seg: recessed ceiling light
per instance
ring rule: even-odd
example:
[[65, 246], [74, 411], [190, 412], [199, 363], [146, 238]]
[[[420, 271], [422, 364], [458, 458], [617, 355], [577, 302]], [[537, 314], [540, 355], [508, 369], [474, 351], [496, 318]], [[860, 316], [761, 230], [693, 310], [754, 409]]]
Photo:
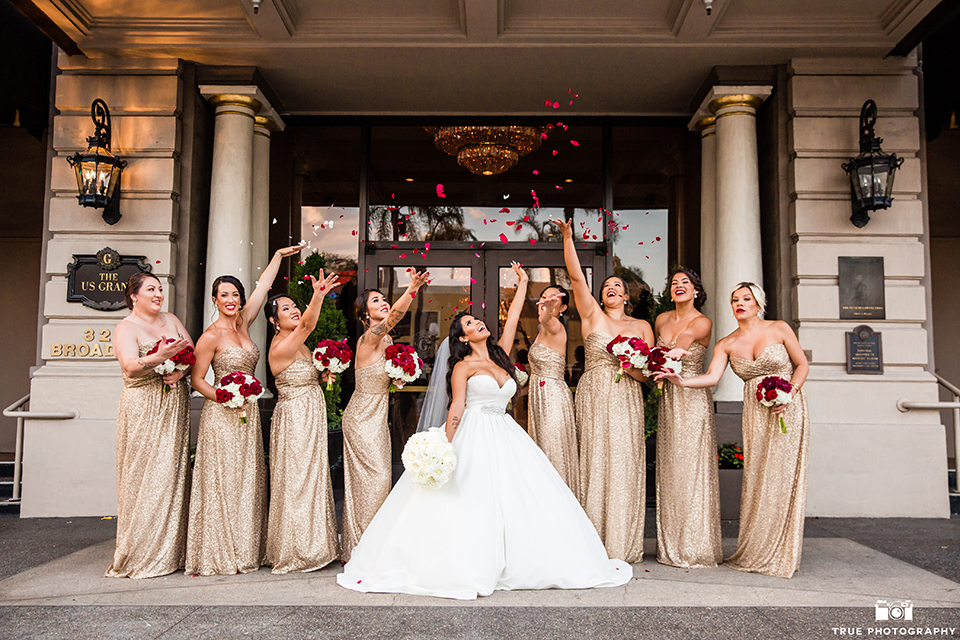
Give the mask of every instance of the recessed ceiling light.
[[409, 178], [405, 178], [405, 181], [409, 182], [413, 182], [414, 180], [414, 178], [413, 178], [407, 177]]
[[563, 181], [567, 183], [572, 183], [573, 181], [572, 179], [568, 178]]

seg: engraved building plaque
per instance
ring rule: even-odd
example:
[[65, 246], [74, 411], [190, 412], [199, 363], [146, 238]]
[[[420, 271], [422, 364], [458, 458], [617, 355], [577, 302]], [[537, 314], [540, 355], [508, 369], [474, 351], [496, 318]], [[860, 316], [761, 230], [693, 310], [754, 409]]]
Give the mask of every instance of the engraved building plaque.
[[884, 270], [883, 257], [838, 257], [840, 319], [885, 319]]
[[883, 374], [881, 333], [875, 333], [869, 326], [861, 325], [850, 332], [846, 332], [847, 374]]

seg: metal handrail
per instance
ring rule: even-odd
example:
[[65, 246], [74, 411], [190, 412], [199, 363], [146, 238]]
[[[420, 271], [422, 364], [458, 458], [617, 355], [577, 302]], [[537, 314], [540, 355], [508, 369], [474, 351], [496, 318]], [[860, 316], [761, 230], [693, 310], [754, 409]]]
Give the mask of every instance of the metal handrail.
[[939, 384], [944, 387], [949, 391], [955, 396], [960, 396], [960, 389], [938, 374], [934, 372], [933, 374], [936, 378]]
[[960, 389], [935, 372], [934, 375], [940, 385], [950, 391], [953, 396], [953, 402], [914, 402], [901, 398], [896, 402], [897, 409], [903, 412], [911, 410], [938, 410], [948, 409], [952, 410], [954, 436], [954, 484], [953, 493], [960, 494]]
[[5, 502], [12, 504], [19, 504], [21, 491], [20, 485], [22, 462], [24, 419], [62, 420], [79, 418], [79, 412], [74, 409], [67, 412], [42, 412], [22, 411], [18, 410], [31, 399], [29, 393], [3, 410], [2, 415], [6, 417], [17, 418], [16, 447], [15, 452], [13, 486], [13, 493], [11, 498]]

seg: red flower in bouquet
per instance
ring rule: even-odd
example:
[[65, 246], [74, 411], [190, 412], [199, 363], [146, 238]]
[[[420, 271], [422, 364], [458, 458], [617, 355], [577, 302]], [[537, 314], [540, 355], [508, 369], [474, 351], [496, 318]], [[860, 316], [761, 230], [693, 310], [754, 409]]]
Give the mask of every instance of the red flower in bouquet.
[[618, 358], [621, 368], [617, 373], [615, 377], [615, 382], [620, 383], [623, 371], [632, 367], [644, 367], [650, 351], [648, 345], [640, 338], [619, 335], [608, 343], [607, 347], [607, 351]]
[[[162, 363], [154, 367], [154, 371], [161, 376], [171, 373], [175, 370], [184, 370], [195, 364], [196, 360], [193, 348], [189, 345], [176, 354]], [[160, 341], [158, 341], [146, 355], [151, 355], [158, 352]], [[170, 391], [170, 386], [164, 382], [163, 391], [165, 393]], [[167, 338], [165, 342], [170, 343], [175, 342], [175, 338]]]
[[[793, 399], [793, 387], [791, 383], [782, 377], [776, 376], [767, 376], [758, 385], [756, 393], [757, 400], [764, 406], [769, 408], [788, 405]], [[786, 425], [782, 415], [780, 415], [778, 420], [781, 433], [787, 433]]]
[[[349, 367], [354, 354], [347, 344], [346, 338], [342, 341], [337, 341], [329, 339], [319, 341], [313, 352], [314, 364], [318, 371], [329, 371], [335, 374], [338, 374], [344, 371]], [[327, 384], [327, 390], [331, 389], [333, 384], [331, 379]]]
[[246, 411], [247, 405], [256, 405], [257, 400], [263, 395], [263, 389], [261, 383], [252, 375], [240, 372], [232, 372], [221, 378], [215, 389], [217, 402], [229, 408], [240, 409], [242, 423], [247, 424]]
[[385, 352], [385, 371], [391, 379], [390, 392], [394, 392], [406, 384], [414, 381], [419, 378], [423, 370], [423, 361], [412, 346], [397, 344], [388, 346]]
[[[668, 350], [661, 347], [655, 347], [650, 350], [647, 362], [643, 370], [644, 375], [649, 377], [658, 372], [670, 372], [679, 374], [682, 369], [682, 361], [667, 357]], [[662, 390], [663, 380], [657, 381], [657, 394], [662, 396]]]

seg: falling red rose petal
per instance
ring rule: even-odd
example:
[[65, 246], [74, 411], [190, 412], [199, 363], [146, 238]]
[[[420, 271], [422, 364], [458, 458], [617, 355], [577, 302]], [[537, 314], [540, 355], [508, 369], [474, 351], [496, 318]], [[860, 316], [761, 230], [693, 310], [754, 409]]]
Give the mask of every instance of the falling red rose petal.
[[570, 144], [574, 146], [579, 146], [579, 145], [578, 141], [574, 140], [572, 140], [571, 139]]
[[506, 235], [502, 233], [499, 235], [501, 242], [506, 243], [508, 242], [508, 239]]

